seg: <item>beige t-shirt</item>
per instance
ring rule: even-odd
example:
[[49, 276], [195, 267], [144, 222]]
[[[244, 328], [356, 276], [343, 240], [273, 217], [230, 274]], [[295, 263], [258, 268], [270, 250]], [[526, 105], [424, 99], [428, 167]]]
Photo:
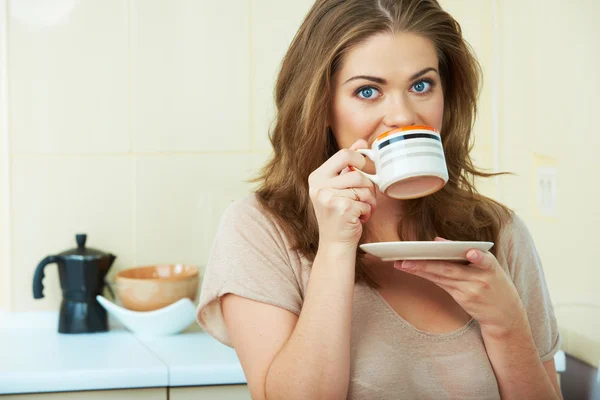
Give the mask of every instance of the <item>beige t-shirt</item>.
[[[376, 290], [358, 283], [354, 291], [351, 340], [351, 367], [348, 399], [462, 399], [500, 399], [497, 382], [486, 353], [478, 323], [472, 320], [460, 329], [450, 333], [436, 334], [420, 331], [398, 315]], [[300, 315], [312, 263], [291, 249], [289, 241], [282, 230], [260, 205], [255, 196], [251, 195], [230, 205], [222, 217], [206, 270], [197, 313], [198, 321], [207, 332], [226, 345], [232, 346], [222, 314], [219, 297], [229, 293], [280, 307]], [[497, 259], [513, 280], [527, 312], [534, 338], [542, 362], [552, 359], [559, 347], [559, 335], [541, 264], [532, 239], [524, 223], [516, 217], [501, 234]]]

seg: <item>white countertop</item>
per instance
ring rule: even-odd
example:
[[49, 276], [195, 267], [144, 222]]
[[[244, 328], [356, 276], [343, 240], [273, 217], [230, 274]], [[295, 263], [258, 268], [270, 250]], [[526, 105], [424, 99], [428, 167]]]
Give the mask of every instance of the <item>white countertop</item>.
[[[160, 387], [244, 384], [246, 380], [234, 350], [215, 340], [194, 324], [178, 335], [155, 338], [138, 337], [123, 328], [109, 317], [110, 332], [102, 333], [66, 335], [57, 333], [58, 314], [54, 312], [0, 313], [0, 394], [28, 393]], [[555, 357], [558, 372], [565, 369], [565, 354], [561, 351]]]
[[246, 383], [246, 380], [234, 350], [222, 344], [204, 332], [200, 332], [200, 327], [194, 327], [180, 334], [161, 338], [152, 339], [140, 338], [139, 340], [161, 360], [169, 366], [169, 386], [217, 385]]
[[0, 394], [4, 394], [113, 389], [179, 386], [194, 386], [224, 384], [244, 384], [246, 380], [234, 350], [220, 343], [193, 325], [181, 334], [159, 338], [140, 338], [127, 331], [109, 317], [111, 331], [103, 333], [67, 335], [57, 333], [58, 314], [54, 312], [33, 312], [29, 313], [0, 313]]

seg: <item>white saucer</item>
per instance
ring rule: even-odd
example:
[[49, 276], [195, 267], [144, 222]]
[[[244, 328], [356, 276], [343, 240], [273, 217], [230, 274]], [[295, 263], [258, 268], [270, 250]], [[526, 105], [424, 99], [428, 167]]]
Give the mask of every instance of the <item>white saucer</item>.
[[366, 252], [379, 258], [383, 261], [408, 260], [435, 260], [458, 261], [465, 261], [467, 252], [471, 249], [477, 249], [483, 251], [487, 251], [493, 246], [494, 242], [458, 241], [405, 241], [403, 242], [384, 242], [363, 244], [359, 247]]

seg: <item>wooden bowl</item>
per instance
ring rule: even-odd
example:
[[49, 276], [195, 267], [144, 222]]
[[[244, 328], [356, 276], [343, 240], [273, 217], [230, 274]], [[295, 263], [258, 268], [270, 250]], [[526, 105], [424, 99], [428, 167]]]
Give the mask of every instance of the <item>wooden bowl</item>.
[[115, 281], [116, 294], [125, 308], [136, 311], [150, 311], [159, 309], [167, 306], [183, 298], [188, 298], [194, 302], [197, 296], [199, 281], [199, 272], [197, 267], [189, 265], [175, 264], [162, 265], [144, 266], [126, 269], [117, 273]]

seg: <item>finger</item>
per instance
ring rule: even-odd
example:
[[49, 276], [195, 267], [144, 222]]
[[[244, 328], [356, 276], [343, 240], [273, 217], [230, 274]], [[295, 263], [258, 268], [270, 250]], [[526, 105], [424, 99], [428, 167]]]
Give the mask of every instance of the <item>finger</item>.
[[374, 203], [375, 199], [367, 188], [354, 188], [348, 188], [336, 190], [337, 195], [350, 199], [357, 201], [360, 201], [368, 203]]
[[343, 169], [340, 173], [340, 175], [342, 175], [348, 173], [352, 171], [353, 170], [349, 168], [351, 167], [347, 167]]
[[374, 183], [366, 177], [361, 173], [357, 171], [353, 171], [345, 174], [340, 175], [332, 179], [331, 180], [331, 187], [338, 189], [345, 189], [350, 187], [355, 188], [365, 188], [374, 189]]
[[365, 222], [369, 220], [374, 212], [374, 208], [368, 203], [356, 200], [356, 198], [353, 193], [348, 189], [343, 190], [335, 190], [333, 196], [335, 198], [330, 201], [335, 203], [335, 208], [337, 208], [341, 214], [345, 215], [350, 217], [351, 222]]
[[466, 256], [471, 265], [480, 269], [488, 271], [494, 269], [498, 264], [497, 260], [492, 253], [479, 250], [475, 249], [472, 249], [467, 252]]
[[[353, 145], [351, 145], [349, 149], [354, 151], [362, 148], [367, 149], [368, 149], [368, 142], [362, 139], [358, 139]], [[348, 166], [349, 170], [354, 171], [357, 169], [361, 169], [365, 166], [364, 165], [358, 168], [354, 168], [353, 166]]]
[[[376, 202], [375, 198], [368, 189], [353, 188], [352, 190], [348, 189], [338, 190], [337, 192], [340, 197], [344, 197], [349, 199], [357, 203], [367, 205], [367, 207], [361, 206], [363, 207], [360, 211], [360, 218], [361, 222], [365, 222], [369, 220], [375, 211]], [[358, 199], [356, 198], [358, 195]]]
[[450, 241], [450, 240], [437, 236], [434, 239], [434, 241]]
[[452, 279], [447, 278], [443, 276], [431, 273], [421, 272], [416, 275], [429, 281], [435, 284], [450, 293], [459, 290], [460, 285], [464, 285], [464, 282], [459, 281]]
[[330, 184], [333, 188], [340, 189], [352, 188], [356, 190], [358, 188], [364, 188], [369, 189], [370, 195], [361, 196], [362, 201], [366, 201], [367, 198], [371, 198], [374, 200], [369, 202], [372, 206], [375, 206], [376, 191], [377, 191], [376, 185], [369, 179], [364, 176], [361, 172], [357, 171], [352, 171], [339, 176], [332, 179]]
[[350, 146], [349, 150], [353, 150], [362, 149], [360, 148], [368, 149], [368, 145], [367, 141], [363, 139], [360, 139], [358, 140]]
[[480, 271], [454, 262], [442, 261], [415, 261], [406, 260], [402, 261], [396, 261], [394, 267], [403, 271], [420, 276], [423, 275], [429, 274], [441, 276], [447, 279], [458, 281], [470, 281], [476, 279]]
[[348, 189], [343, 189], [339, 191], [339, 195], [353, 200], [368, 203], [371, 207], [371, 214], [375, 213], [376, 205], [376, 198], [370, 190], [366, 188], [352, 188], [352, 190]]
[[365, 157], [353, 150], [347, 149], [340, 150], [327, 160], [318, 170], [323, 172], [326, 177], [333, 177], [339, 175], [345, 168], [354, 167], [361, 170], [366, 164]]
[[368, 203], [358, 201], [354, 203], [359, 216], [359, 220], [362, 224], [363, 223], [367, 222], [371, 217], [373, 213], [373, 209], [372, 208]]

